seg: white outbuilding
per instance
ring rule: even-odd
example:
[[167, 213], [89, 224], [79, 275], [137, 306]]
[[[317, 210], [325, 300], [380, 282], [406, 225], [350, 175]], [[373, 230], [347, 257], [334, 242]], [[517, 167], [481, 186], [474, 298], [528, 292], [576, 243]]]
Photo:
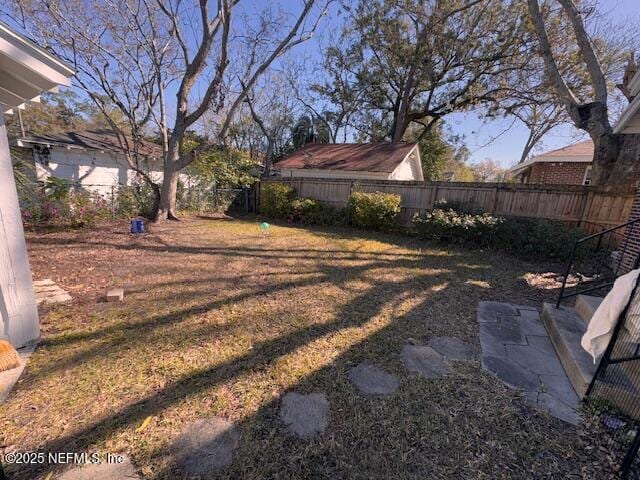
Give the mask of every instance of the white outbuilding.
[[419, 146], [415, 143], [404, 143], [379, 142], [377, 143], [325, 144], [308, 144], [299, 149], [273, 165], [274, 171], [283, 177], [326, 178], [338, 178], [343, 179], [366, 180], [424, 181]]

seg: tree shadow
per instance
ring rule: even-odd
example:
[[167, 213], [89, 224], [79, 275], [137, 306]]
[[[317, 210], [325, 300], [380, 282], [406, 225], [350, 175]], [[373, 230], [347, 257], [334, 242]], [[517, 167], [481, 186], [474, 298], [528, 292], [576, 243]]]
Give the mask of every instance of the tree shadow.
[[[182, 375], [155, 391], [41, 446], [42, 451], [81, 451], [103, 445], [109, 438], [136, 425], [149, 415], [157, 415], [201, 393], [248, 375], [259, 375], [269, 371], [276, 362], [316, 342], [362, 328], [389, 308], [392, 320], [341, 352], [332, 360], [295, 384], [296, 391], [325, 391], [332, 405], [331, 431], [310, 443], [299, 442], [284, 431], [277, 418], [278, 397], [269, 400], [241, 423], [243, 442], [232, 466], [218, 475], [225, 478], [259, 477], [263, 478], [350, 477], [356, 465], [362, 478], [379, 477], [376, 471], [385, 471], [397, 478], [468, 478], [474, 471], [451, 453], [452, 449], [469, 450], [463, 439], [477, 436], [478, 425], [485, 425], [487, 415], [498, 415], [497, 410], [486, 407], [493, 397], [498, 397], [498, 407], [508, 408], [513, 398], [474, 367], [464, 367], [451, 382], [438, 384], [406, 375], [399, 360], [399, 352], [410, 337], [425, 340], [433, 334], [460, 336], [474, 342], [475, 325], [462, 317], [459, 324], [452, 323], [447, 307], [452, 301], [469, 302], [457, 313], [465, 318], [472, 317], [479, 297], [495, 298], [496, 291], [464, 285], [464, 281], [478, 272], [465, 263], [477, 256], [443, 257], [425, 254], [349, 252], [339, 249], [287, 249], [238, 246], [221, 247], [130, 245], [102, 241], [115, 249], [197, 254], [227, 258], [242, 256], [251, 259], [279, 260], [283, 257], [302, 262], [298, 268], [312, 266], [313, 277], [270, 283], [225, 298], [206, 301], [127, 325], [119, 323], [59, 340], [45, 340], [44, 346], [65, 346], [74, 342], [110, 337], [107, 341], [94, 345], [33, 373], [20, 388], [36, 387], [38, 379], [54, 377], [64, 369], [133, 348], [141, 339], [170, 345], [204, 336], [229, 335], [229, 327], [224, 325], [203, 325], [190, 331], [163, 332], [161, 327], [178, 324], [193, 316], [267, 294], [282, 294], [296, 289], [328, 284], [344, 290], [354, 280], [370, 279], [371, 273], [391, 268], [413, 272], [400, 279], [379, 278], [342, 305], [330, 321], [305, 325], [272, 338], [255, 342], [250, 350], [221, 363], [204, 367]], [[346, 378], [348, 367], [361, 360], [372, 361], [403, 377], [400, 394], [381, 404], [356, 392]], [[176, 478], [176, 472], [163, 459], [169, 452], [167, 438], [163, 447], [151, 453], [159, 462], [154, 478]], [[482, 393], [480, 411], [457, 402], [471, 386]], [[47, 467], [41, 465], [20, 468], [15, 478], [33, 478]], [[490, 434], [491, 441], [516, 429], [517, 419]], [[470, 455], [485, 455], [487, 450], [474, 441]], [[407, 453], [424, 456], [424, 461], [406, 463]], [[197, 289], [184, 297], [202, 301], [203, 292]], [[346, 259], [363, 262], [345, 267], [335, 260]], [[447, 443], [446, 428], [455, 428], [456, 435]], [[555, 434], [553, 423], [545, 420], [540, 425]], [[434, 446], [424, 437], [437, 435], [440, 443]], [[443, 477], [439, 467], [451, 469], [452, 477]], [[193, 282], [205, 286], [212, 276]], [[163, 281], [156, 286], [169, 287], [174, 283]], [[473, 416], [474, 422], [465, 423], [463, 416]], [[438, 400], [432, 404], [424, 401], [430, 396]], [[364, 420], [354, 424], [353, 415]], [[404, 425], [400, 428], [391, 428], [390, 424]], [[413, 295], [422, 299], [411, 302]], [[489, 469], [491, 461], [482, 463]], [[460, 298], [465, 291], [469, 298]], [[450, 412], [457, 412], [453, 421]]]
[[[116, 431], [138, 424], [147, 416], [157, 414], [163, 410], [196, 394], [200, 391], [226, 382], [248, 372], [256, 373], [268, 368], [274, 361], [319, 338], [330, 335], [342, 329], [360, 326], [371, 317], [354, 315], [363, 305], [374, 315], [385, 305], [390, 291], [397, 291], [399, 287], [404, 289], [414, 284], [412, 278], [401, 284], [384, 282], [359, 296], [347, 305], [336, 319], [330, 323], [310, 325], [274, 339], [254, 344], [251, 351], [230, 361], [183, 376], [159, 391], [139, 400], [117, 412], [113, 412], [83, 428], [43, 445], [42, 450], [47, 452], [68, 451], [82, 451], [91, 446], [102, 442]], [[16, 478], [32, 478], [43, 470], [44, 466], [37, 466], [18, 472]]]

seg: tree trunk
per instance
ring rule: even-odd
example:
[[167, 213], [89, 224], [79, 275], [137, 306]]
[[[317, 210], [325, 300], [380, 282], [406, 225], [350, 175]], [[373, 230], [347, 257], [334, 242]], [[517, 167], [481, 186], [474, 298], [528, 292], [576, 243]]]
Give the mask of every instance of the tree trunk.
[[615, 179], [610, 176], [618, 158], [620, 143], [620, 135], [614, 134], [608, 119], [608, 107], [600, 102], [592, 102], [590, 103], [581, 105], [574, 107], [574, 110], [569, 112], [573, 120], [576, 127], [585, 131], [590, 135], [594, 144], [594, 154], [592, 166], [592, 185], [598, 185], [618, 183], [624, 183], [625, 179]]
[[533, 129], [530, 129], [530, 132], [527, 140], [523, 148], [519, 162], [520, 163], [522, 163], [526, 161], [528, 156], [535, 145], [534, 138], [534, 134]]
[[265, 154], [264, 167], [263, 176], [268, 177], [270, 174], [272, 166], [273, 147], [273, 143], [269, 138], [268, 143], [267, 150]]
[[620, 136], [611, 132], [600, 136], [592, 136], [594, 147], [594, 154], [592, 166], [591, 184], [596, 185], [621, 185], [629, 181], [627, 177], [617, 178], [613, 173], [615, 165], [618, 159], [620, 148]]
[[640, 163], [638, 160], [640, 157], [640, 134], [621, 134], [619, 137], [619, 149], [617, 161], [610, 175], [611, 182], [615, 184], [631, 185], [635, 185], [636, 179], [640, 177]]
[[173, 220], [177, 220], [176, 209], [177, 183], [178, 185], [179, 171], [177, 168], [177, 163], [180, 157], [179, 147], [179, 143], [175, 141], [170, 141], [167, 156], [165, 161], [164, 176], [160, 194], [160, 198], [157, 212], [155, 218], [156, 221]]

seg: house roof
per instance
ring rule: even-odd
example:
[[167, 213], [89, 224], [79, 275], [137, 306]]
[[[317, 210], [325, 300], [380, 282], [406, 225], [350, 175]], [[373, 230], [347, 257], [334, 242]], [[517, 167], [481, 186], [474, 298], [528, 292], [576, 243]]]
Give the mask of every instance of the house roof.
[[274, 166], [281, 169], [308, 169], [354, 171], [379, 172], [391, 173], [407, 156], [418, 145], [414, 143], [402, 143], [381, 142], [377, 143], [313, 144], [308, 144], [279, 161]]
[[70, 77], [75, 73], [72, 69], [58, 59], [23, 36], [17, 33], [0, 22], [0, 112], [10, 113], [14, 108], [23, 108], [27, 102], [39, 102], [39, 95], [44, 91], [56, 91], [59, 85], [71, 86]]
[[[24, 147], [31, 145], [41, 145], [62, 147], [74, 149], [109, 151], [119, 153], [123, 151], [117, 137], [113, 131], [107, 130], [84, 130], [44, 135], [36, 135], [16, 138], [12, 140], [11, 144], [15, 146]], [[161, 146], [152, 142], [141, 140], [138, 148], [139, 154], [149, 157], [162, 158], [163, 154]], [[129, 141], [133, 146], [133, 140], [128, 136]]]
[[536, 163], [551, 162], [584, 162], [589, 163], [593, 161], [594, 147], [591, 139], [579, 142], [535, 156], [523, 162], [512, 167], [508, 171], [510, 175], [518, 175], [531, 166]]

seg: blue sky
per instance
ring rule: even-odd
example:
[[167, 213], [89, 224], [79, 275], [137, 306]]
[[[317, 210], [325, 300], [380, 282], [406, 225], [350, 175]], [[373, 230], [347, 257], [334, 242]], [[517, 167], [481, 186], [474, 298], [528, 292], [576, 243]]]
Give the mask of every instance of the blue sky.
[[[492, 158], [505, 167], [511, 166], [518, 162], [524, 144], [528, 134], [527, 129], [520, 124], [514, 124], [507, 132], [503, 133], [511, 124], [511, 120], [500, 120], [485, 125], [473, 115], [453, 114], [447, 120], [448, 126], [453, 132], [464, 135], [466, 143], [472, 153], [471, 162], [481, 161], [486, 158]], [[640, 0], [599, 0], [601, 12], [609, 14], [613, 20], [618, 21], [626, 20], [632, 21], [640, 27]], [[560, 147], [578, 140], [588, 138], [585, 134], [569, 126], [561, 126], [548, 133], [538, 147], [536, 151], [545, 151]], [[490, 141], [497, 136], [496, 140]]]
[[[528, 134], [526, 128], [510, 119], [499, 119], [485, 124], [475, 114], [450, 114], [446, 119], [447, 127], [452, 133], [463, 136], [465, 143], [471, 152], [471, 163], [490, 158], [507, 168], [517, 163]], [[607, 15], [615, 22], [625, 23], [640, 26], [640, 0], [597, 0], [600, 12]], [[343, 20], [336, 16], [338, 8], [334, 2], [329, 15], [322, 24], [315, 38], [296, 47], [294, 55], [316, 58], [324, 33], [338, 30]], [[534, 152], [550, 150], [586, 138], [585, 134], [567, 125], [555, 129], [546, 135]], [[272, 7], [279, 6], [294, 15], [300, 11], [303, 0], [279, 0], [268, 5]], [[246, 13], [252, 13], [265, 7], [264, 0], [248, 0], [241, 4]]]

